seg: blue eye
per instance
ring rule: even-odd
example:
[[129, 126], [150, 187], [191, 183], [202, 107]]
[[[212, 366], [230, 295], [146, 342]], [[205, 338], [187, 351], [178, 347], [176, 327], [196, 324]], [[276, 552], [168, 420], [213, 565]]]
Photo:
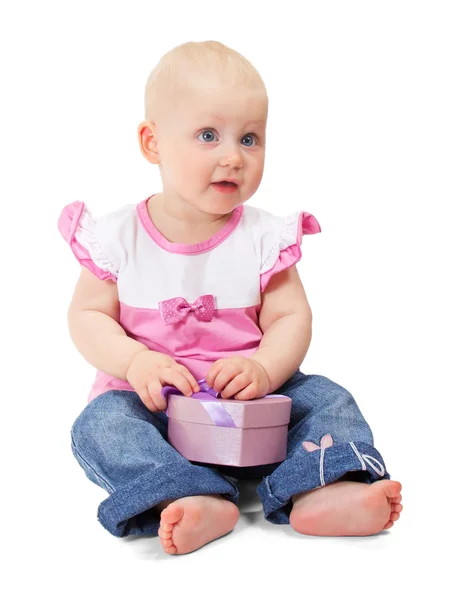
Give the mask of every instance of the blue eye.
[[242, 142], [243, 144], [243, 140], [250, 139], [252, 140], [252, 143], [247, 147], [249, 147], [253, 146], [255, 142], [254, 138], [251, 134], [247, 134], [242, 138]]
[[204, 130], [199, 134], [199, 139], [203, 139], [200, 136], [205, 136], [204, 140], [201, 141], [211, 142], [214, 141], [214, 135], [213, 131], [209, 130]]
[[[199, 140], [207, 142], [212, 142], [216, 141], [215, 132], [211, 129], [207, 129], [202, 131], [199, 135]], [[255, 145], [255, 136], [252, 134], [245, 134], [241, 140], [243, 145], [247, 147], [251, 147]], [[247, 140], [251, 140], [251, 143], [243, 143]]]

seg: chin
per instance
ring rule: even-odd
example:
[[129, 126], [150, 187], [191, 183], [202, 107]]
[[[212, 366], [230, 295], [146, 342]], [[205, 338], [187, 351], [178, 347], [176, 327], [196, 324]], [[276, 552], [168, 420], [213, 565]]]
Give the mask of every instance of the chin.
[[212, 208], [212, 214], [216, 214], [225, 215], [231, 213], [235, 208], [241, 204], [243, 203], [241, 202], [230, 202], [222, 203], [222, 202], [217, 205], [213, 207]]
[[229, 206], [222, 207], [222, 206], [203, 207], [199, 210], [201, 210], [207, 214], [210, 214], [216, 216], [221, 216], [226, 215], [232, 212], [236, 207], [237, 206]]
[[231, 212], [238, 206], [243, 203], [239, 201], [234, 199], [222, 199], [218, 200], [212, 199], [211, 201], [207, 201], [204, 203], [198, 203], [194, 206], [200, 210], [208, 214], [217, 215], [225, 215]]

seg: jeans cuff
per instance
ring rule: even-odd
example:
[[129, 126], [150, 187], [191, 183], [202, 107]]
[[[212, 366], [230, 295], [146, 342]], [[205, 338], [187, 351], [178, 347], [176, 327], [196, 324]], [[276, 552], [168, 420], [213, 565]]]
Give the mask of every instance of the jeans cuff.
[[390, 479], [381, 455], [373, 446], [362, 442], [337, 443], [329, 447], [308, 451], [301, 445], [290, 458], [286, 459], [271, 475], [263, 479], [257, 488], [257, 492], [263, 504], [265, 518], [270, 522], [276, 524], [288, 524], [292, 506], [292, 496], [330, 484], [338, 480], [348, 473], [359, 472], [357, 480], [368, 484], [383, 479]]
[[129, 535], [157, 535], [160, 522], [160, 513], [150, 510], [164, 500], [174, 500], [181, 497], [201, 495], [220, 494], [226, 499], [237, 505], [239, 500], [239, 492], [236, 486], [227, 479], [213, 470], [191, 464], [187, 462], [182, 467], [175, 464], [173, 470], [169, 466], [154, 469], [138, 478], [131, 483], [116, 490], [106, 499], [99, 506], [97, 517], [102, 526], [113, 535], [117, 537], [123, 537]]

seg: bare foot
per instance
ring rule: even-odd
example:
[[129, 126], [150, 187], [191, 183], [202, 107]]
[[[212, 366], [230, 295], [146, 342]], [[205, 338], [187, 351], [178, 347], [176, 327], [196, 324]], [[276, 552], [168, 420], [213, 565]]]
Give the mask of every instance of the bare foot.
[[293, 507], [290, 517], [290, 523], [294, 530], [300, 533], [317, 536], [362, 536], [371, 535], [393, 526], [394, 522], [399, 519], [402, 508], [400, 491], [402, 487], [399, 482], [388, 480], [381, 480], [370, 484], [351, 481], [339, 481], [298, 495], [293, 497]]
[[213, 540], [226, 534], [234, 528], [238, 520], [240, 514], [236, 505], [218, 495], [207, 495], [203, 496], [192, 496], [178, 499], [170, 503], [161, 513], [160, 527], [158, 533], [164, 550], [170, 554], [185, 554], [193, 551]]

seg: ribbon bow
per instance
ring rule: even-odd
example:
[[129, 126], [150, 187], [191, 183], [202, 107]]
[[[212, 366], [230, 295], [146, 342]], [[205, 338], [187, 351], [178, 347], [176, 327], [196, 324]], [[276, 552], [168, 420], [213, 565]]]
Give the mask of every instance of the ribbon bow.
[[[215, 425], [225, 427], [237, 427], [231, 416], [223, 405], [223, 403], [217, 400], [220, 396], [220, 392], [217, 392], [206, 383], [205, 379], [202, 379], [197, 382], [200, 388], [200, 392], [194, 393], [191, 396], [199, 400], [211, 418]], [[182, 392], [173, 386], [166, 386], [162, 388], [161, 394], [166, 400], [168, 403], [168, 395], [172, 393], [182, 395]], [[168, 417], [168, 404], [165, 413]]]
[[171, 325], [184, 319], [188, 312], [193, 311], [197, 319], [201, 321], [211, 321], [213, 317], [215, 308], [214, 299], [213, 294], [199, 296], [194, 303], [190, 304], [182, 297], [173, 298], [165, 301], [159, 302], [159, 309], [161, 317], [165, 325]]

